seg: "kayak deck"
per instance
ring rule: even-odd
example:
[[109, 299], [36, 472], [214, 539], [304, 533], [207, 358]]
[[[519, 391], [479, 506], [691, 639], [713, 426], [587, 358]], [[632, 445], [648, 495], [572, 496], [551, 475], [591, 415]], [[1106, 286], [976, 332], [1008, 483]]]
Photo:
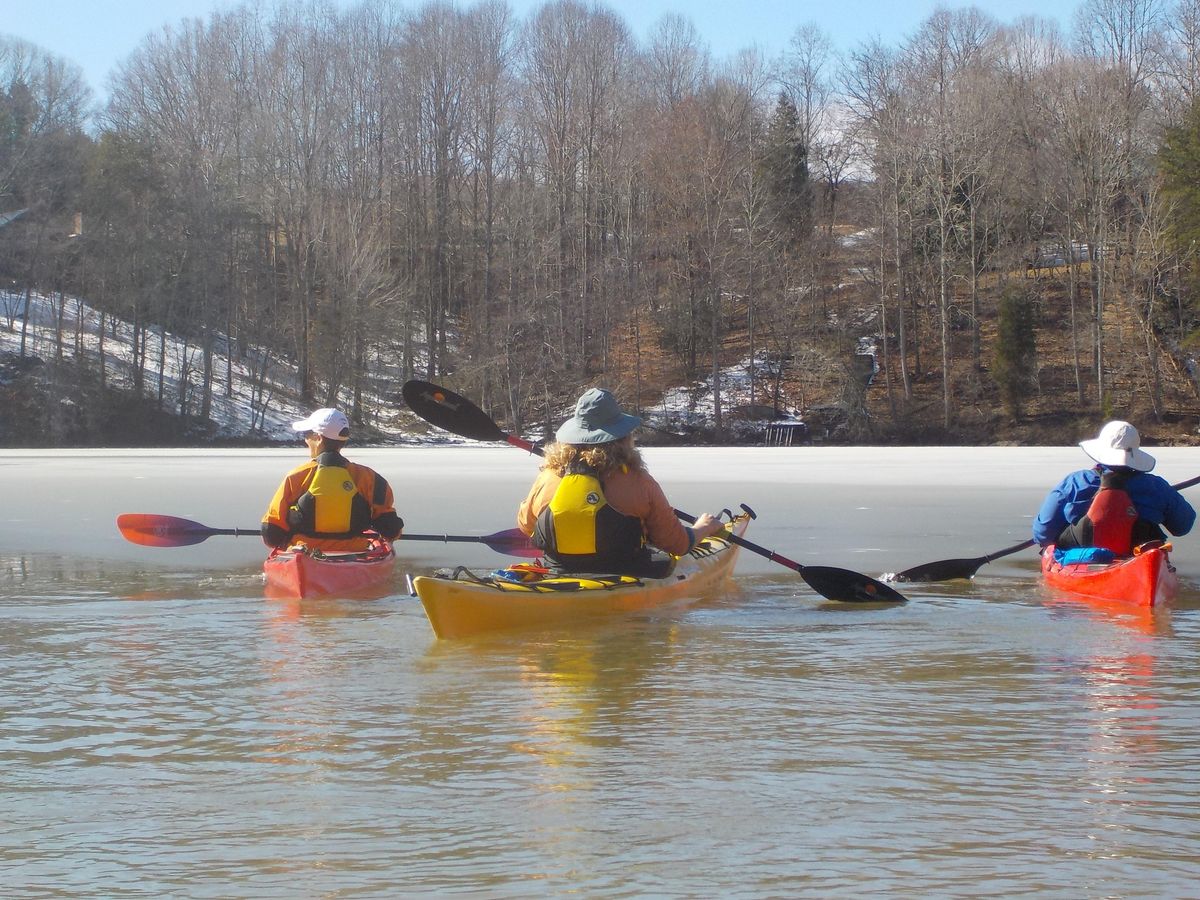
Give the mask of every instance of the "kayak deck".
[[[437, 576], [418, 576], [411, 581], [437, 638], [454, 639], [482, 633], [523, 628], [656, 608], [686, 599], [698, 599], [722, 586], [733, 572], [738, 547], [726, 538], [718, 536], [703, 540], [690, 553], [680, 558], [673, 572], [665, 579], [612, 575], [558, 575], [529, 582], [508, 581], [501, 577], [470, 580]], [[744, 535], [750, 520], [748, 515], [737, 516], [730, 525], [735, 535]]]
[[273, 550], [263, 564], [267, 593], [273, 597], [303, 599], [318, 597], [351, 597], [377, 593], [390, 587], [395, 564], [395, 555], [390, 542], [377, 540], [367, 551], [352, 553], [323, 553], [295, 547]]
[[1143, 608], [1157, 607], [1173, 599], [1178, 590], [1179, 581], [1175, 568], [1169, 561], [1170, 544], [1159, 547], [1151, 547], [1131, 557], [1117, 559], [1108, 563], [1078, 563], [1063, 565], [1055, 560], [1053, 544], [1047, 547], [1042, 554], [1042, 572], [1044, 582], [1050, 587], [1081, 597], [1120, 602]]

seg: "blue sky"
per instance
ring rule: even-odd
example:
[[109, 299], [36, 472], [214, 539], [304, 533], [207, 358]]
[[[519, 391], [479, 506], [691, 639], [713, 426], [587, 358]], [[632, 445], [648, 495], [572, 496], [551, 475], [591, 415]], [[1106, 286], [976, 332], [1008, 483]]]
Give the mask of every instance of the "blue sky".
[[[621, 15], [641, 40], [664, 13], [677, 12], [689, 18], [717, 56], [726, 56], [755, 43], [772, 55], [782, 50], [797, 27], [809, 22], [819, 25], [840, 49], [848, 49], [875, 36], [892, 45], [913, 32], [939, 5], [956, 8], [969, 3], [937, 3], [932, 0], [835, 0], [817, 3], [789, 2], [782, 0], [613, 0], [606, 5]], [[147, 33], [189, 17], [205, 17], [210, 11], [240, 5], [219, 0], [0, 0], [0, 32], [23, 38], [79, 64], [94, 89], [101, 92], [105, 77], [115, 64], [132, 52]], [[985, 0], [972, 4], [1006, 23], [1031, 13], [1055, 19], [1067, 29], [1078, 4], [1075, 0]], [[509, 0], [519, 15], [542, 4], [532, 0]], [[350, 0], [338, 0], [338, 5], [351, 6]]]

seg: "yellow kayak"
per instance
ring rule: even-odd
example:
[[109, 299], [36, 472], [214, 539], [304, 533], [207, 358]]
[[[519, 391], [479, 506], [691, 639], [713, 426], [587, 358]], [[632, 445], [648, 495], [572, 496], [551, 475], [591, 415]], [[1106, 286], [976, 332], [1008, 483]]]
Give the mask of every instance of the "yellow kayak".
[[[533, 580], [508, 580], [504, 577], [462, 578], [464, 570], [455, 570], [455, 576], [418, 576], [411, 582], [438, 639], [454, 639], [482, 633], [537, 626], [665, 606], [684, 599], [697, 599], [711, 594], [730, 578], [737, 558], [737, 546], [724, 537], [714, 536], [701, 541], [690, 553], [680, 558], [670, 576], [662, 579], [612, 575], [551, 575]], [[739, 537], [744, 534], [751, 519], [745, 514], [735, 517], [729, 527]], [[529, 568], [513, 567], [512, 574], [518, 577]]]

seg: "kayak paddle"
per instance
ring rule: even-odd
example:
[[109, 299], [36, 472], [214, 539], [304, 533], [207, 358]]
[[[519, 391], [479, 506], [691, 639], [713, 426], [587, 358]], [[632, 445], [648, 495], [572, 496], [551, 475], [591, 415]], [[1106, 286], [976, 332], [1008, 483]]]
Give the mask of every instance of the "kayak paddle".
[[[504, 431], [485, 413], [469, 400], [446, 388], [421, 380], [410, 380], [403, 385], [402, 394], [410, 409], [431, 424], [446, 431], [479, 441], [505, 442], [539, 456], [544, 454], [539, 446]], [[775, 552], [735, 535], [725, 535], [731, 542], [797, 572], [816, 592], [829, 599], [840, 601], [865, 602], [906, 602], [907, 598], [889, 586], [862, 574], [840, 568], [820, 566], [804, 566]], [[690, 524], [695, 522], [695, 517], [675, 508], [676, 516]]]
[[[217, 535], [246, 536], [260, 536], [260, 528], [210, 528], [200, 523], [172, 516], [149, 514], [123, 514], [117, 517], [117, 526], [126, 540], [140, 545], [160, 547], [179, 547], [197, 544]], [[483, 536], [461, 535], [416, 534], [402, 533], [395, 542], [412, 541], [464, 542], [482, 543], [498, 553], [531, 557], [541, 556], [541, 551], [532, 545], [529, 538], [517, 528]]]
[[990, 561], [1019, 552], [1034, 545], [1035, 541], [1031, 539], [984, 556], [973, 558], [939, 560], [914, 567], [895, 574], [893, 577], [896, 582], [937, 582], [963, 578], [973, 578], [979, 568]]
[[[898, 582], [937, 582], [958, 579], [968, 579], [973, 578], [981, 566], [996, 559], [1013, 554], [1031, 547], [1037, 542], [1031, 539], [984, 556], [969, 558], [939, 560], [914, 567], [895, 574], [893, 578]], [[1177, 490], [1183, 490], [1200, 482], [1200, 476], [1172, 486]]]

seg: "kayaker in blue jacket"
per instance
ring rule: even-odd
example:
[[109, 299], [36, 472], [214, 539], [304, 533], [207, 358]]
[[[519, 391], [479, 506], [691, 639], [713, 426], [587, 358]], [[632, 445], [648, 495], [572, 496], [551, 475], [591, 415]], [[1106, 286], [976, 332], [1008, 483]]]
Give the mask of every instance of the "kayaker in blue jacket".
[[1196, 512], [1184, 497], [1164, 479], [1150, 473], [1156, 463], [1155, 458], [1140, 448], [1140, 437], [1136, 428], [1128, 422], [1118, 420], [1107, 422], [1096, 438], [1078, 444], [1098, 465], [1069, 474], [1047, 495], [1033, 524], [1033, 539], [1043, 547], [1053, 543], [1059, 548], [1107, 546], [1120, 555], [1128, 555], [1132, 548], [1146, 542], [1165, 539], [1164, 528], [1176, 537], [1187, 534], [1195, 524]]

